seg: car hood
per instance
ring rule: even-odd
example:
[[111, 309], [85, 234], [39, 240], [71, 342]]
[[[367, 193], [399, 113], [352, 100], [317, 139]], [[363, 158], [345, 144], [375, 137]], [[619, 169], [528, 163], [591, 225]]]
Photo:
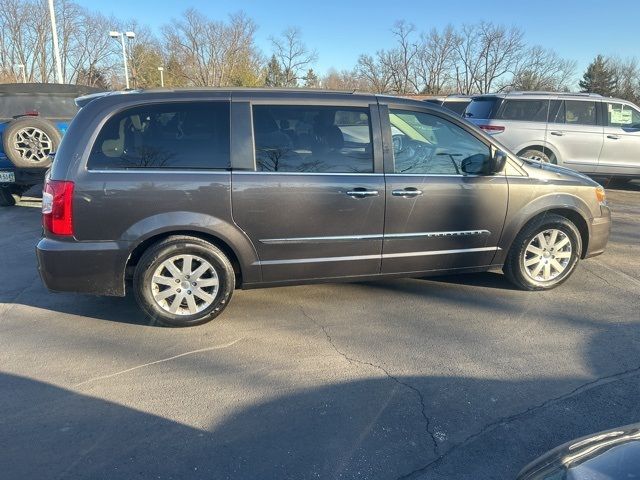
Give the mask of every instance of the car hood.
[[572, 181], [576, 181], [588, 186], [598, 186], [599, 184], [587, 176], [568, 168], [540, 161], [519, 157], [522, 163], [522, 168], [524, 168], [531, 177], [538, 178], [550, 181], [557, 180]]

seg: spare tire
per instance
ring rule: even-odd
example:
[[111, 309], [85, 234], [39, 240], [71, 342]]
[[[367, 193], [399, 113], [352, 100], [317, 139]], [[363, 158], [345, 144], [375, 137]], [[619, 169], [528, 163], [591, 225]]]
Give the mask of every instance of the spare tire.
[[24, 116], [10, 122], [2, 133], [2, 141], [5, 154], [16, 167], [25, 168], [47, 168], [51, 163], [50, 154], [56, 151], [61, 141], [61, 134], [55, 125], [50, 121], [36, 117]]

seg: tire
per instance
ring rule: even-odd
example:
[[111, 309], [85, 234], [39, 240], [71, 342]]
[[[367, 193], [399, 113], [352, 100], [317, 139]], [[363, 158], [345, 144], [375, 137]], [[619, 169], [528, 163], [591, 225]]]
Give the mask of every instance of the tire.
[[538, 160], [544, 163], [549, 163], [556, 164], [557, 162], [554, 155], [551, 153], [547, 154], [541, 150], [535, 149], [527, 149], [522, 151], [518, 156], [535, 160]]
[[0, 189], [0, 207], [9, 207], [15, 205], [20, 198], [16, 195], [12, 194], [11, 188], [3, 185]]
[[[164, 325], [174, 327], [183, 327], [199, 325], [209, 322], [221, 314], [231, 299], [235, 285], [235, 272], [227, 256], [215, 246], [199, 238], [187, 236], [172, 236], [153, 245], [144, 252], [135, 269], [133, 280], [134, 295], [138, 304], [148, 317]], [[185, 265], [187, 257], [190, 257], [191, 268]], [[198, 268], [204, 271], [196, 278], [191, 274], [198, 274]], [[166, 267], [171, 264], [177, 269], [172, 271]], [[179, 281], [174, 283], [176, 276]], [[157, 278], [163, 278], [158, 283]], [[190, 272], [191, 278], [186, 276]]]
[[4, 151], [8, 158], [18, 168], [46, 168], [50, 166], [51, 162], [50, 154], [56, 151], [61, 141], [61, 134], [53, 123], [47, 120], [36, 117], [20, 117], [10, 122], [3, 132], [2, 138]]
[[[574, 223], [564, 217], [554, 214], [544, 214], [534, 219], [524, 226], [514, 241], [509, 251], [503, 270], [508, 279], [520, 289], [532, 291], [537, 290], [548, 290], [556, 287], [568, 279], [576, 267], [582, 252], [582, 243], [580, 233]], [[555, 244], [556, 248], [552, 250], [540, 244], [540, 233], [548, 241], [553, 239], [553, 230], [557, 231]], [[564, 267], [560, 273], [555, 267], [556, 263]], [[540, 266], [541, 270], [535, 277], [533, 275]], [[543, 278], [548, 272], [551, 274], [548, 279]], [[534, 248], [542, 251], [533, 253]], [[530, 262], [530, 266], [526, 266], [525, 262]]]

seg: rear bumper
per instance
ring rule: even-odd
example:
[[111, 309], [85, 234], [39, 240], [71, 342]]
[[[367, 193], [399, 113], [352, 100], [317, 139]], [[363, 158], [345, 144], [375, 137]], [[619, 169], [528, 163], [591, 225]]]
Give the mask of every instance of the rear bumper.
[[61, 292], [72, 292], [114, 296], [125, 296], [125, 268], [128, 256], [128, 249], [116, 242], [89, 242], [67, 241], [44, 238], [37, 245], [36, 250], [39, 273], [44, 283], [49, 290]]
[[10, 166], [0, 165], [0, 171], [5, 172], [13, 172], [15, 176], [15, 183], [0, 183], [0, 186], [5, 185], [12, 185], [12, 184], [29, 186], [43, 183], [48, 168], [42, 168], [20, 169]]
[[608, 242], [611, 228], [611, 215], [609, 207], [605, 206], [601, 206], [602, 216], [594, 218], [591, 223], [589, 243], [584, 258], [594, 257], [603, 253]]

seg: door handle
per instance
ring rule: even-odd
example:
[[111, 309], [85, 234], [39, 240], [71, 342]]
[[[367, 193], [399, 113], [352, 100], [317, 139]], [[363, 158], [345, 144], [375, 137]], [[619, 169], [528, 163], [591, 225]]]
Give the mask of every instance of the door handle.
[[380, 194], [377, 190], [355, 189], [354, 190], [350, 190], [346, 192], [347, 195], [356, 198], [363, 198], [368, 197], [377, 196]]
[[563, 132], [559, 131], [551, 131], [550, 134], [556, 136], [563, 136], [564, 134]]
[[408, 197], [413, 197], [418, 196], [423, 194], [423, 191], [415, 188], [413, 187], [408, 187], [404, 189], [401, 189], [393, 190], [392, 193], [393, 196]]
[[618, 140], [620, 137], [617, 135], [616, 135], [610, 134], [612, 135], [607, 135], [607, 138], [614, 140]]

